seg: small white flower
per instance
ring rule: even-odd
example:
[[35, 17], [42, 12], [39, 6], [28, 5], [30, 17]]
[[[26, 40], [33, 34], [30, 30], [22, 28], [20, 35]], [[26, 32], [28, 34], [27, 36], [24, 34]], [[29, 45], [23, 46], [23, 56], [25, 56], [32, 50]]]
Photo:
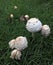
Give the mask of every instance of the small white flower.
[[26, 29], [30, 32], [32, 32], [32, 33], [40, 31], [42, 27], [42, 25], [41, 21], [36, 18], [32, 18], [28, 20], [26, 25]]
[[10, 58], [13, 59], [15, 59], [18, 60], [16, 59], [20, 60], [22, 58], [20, 58], [22, 54], [21, 53], [21, 52], [15, 49], [15, 50], [12, 51], [11, 54]]
[[15, 48], [18, 50], [22, 50], [26, 48], [27, 46], [28, 48], [28, 42], [26, 37], [20, 36], [16, 38], [15, 43]]
[[42, 35], [47, 37], [48, 35], [49, 37], [50, 31], [50, 27], [47, 25], [43, 25], [42, 28], [41, 33]]
[[15, 44], [15, 39], [13, 39], [9, 41], [9, 46], [12, 50], [14, 48]]

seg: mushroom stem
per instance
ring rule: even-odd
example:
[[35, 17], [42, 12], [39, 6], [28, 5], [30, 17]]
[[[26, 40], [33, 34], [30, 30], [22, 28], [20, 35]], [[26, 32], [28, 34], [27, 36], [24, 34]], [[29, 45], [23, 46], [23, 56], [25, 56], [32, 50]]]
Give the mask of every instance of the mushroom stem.
[[14, 23], [13, 22], [14, 15], [12, 14], [10, 14], [10, 18], [8, 19], [10, 19], [10, 23]]
[[32, 33], [32, 37], [34, 41], [35, 36], [34, 38], [34, 33]]
[[13, 18], [10, 18], [10, 23], [13, 23]]

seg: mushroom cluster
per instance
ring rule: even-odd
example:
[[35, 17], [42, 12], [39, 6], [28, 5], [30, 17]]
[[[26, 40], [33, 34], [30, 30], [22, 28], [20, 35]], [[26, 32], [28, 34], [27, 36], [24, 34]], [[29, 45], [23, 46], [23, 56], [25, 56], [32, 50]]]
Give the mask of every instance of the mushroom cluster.
[[[15, 39], [10, 40], [9, 42], [9, 46], [11, 49], [16, 49], [16, 51], [14, 50], [11, 52], [11, 58], [14, 59], [13, 55], [14, 56], [16, 56], [18, 60], [19, 60], [18, 56], [19, 58], [21, 56], [21, 52], [19, 57], [19, 52], [20, 52], [24, 49], [28, 47], [28, 42], [26, 37], [20, 36], [18, 37]], [[18, 52], [18, 53], [17, 54], [17, 52]], [[16, 58], [15, 57], [15, 59], [16, 59]]]
[[[27, 21], [26, 25], [26, 29], [30, 32], [32, 33], [32, 37], [34, 38], [34, 33], [41, 31], [41, 34], [46, 37], [49, 36], [50, 32], [50, 28], [49, 25], [43, 25], [41, 21], [37, 18], [30, 18], [29, 20], [29, 15], [23, 15], [20, 17], [20, 21], [25, 21], [26, 20]], [[28, 47], [28, 42], [26, 37], [20, 36], [15, 39], [10, 40], [9, 42], [9, 46], [11, 49], [15, 49], [11, 52], [11, 54], [10, 58], [15, 59], [16, 59], [20, 60], [21, 58], [21, 54], [22, 56], [21, 52], [22, 50]], [[12, 19], [14, 17], [12, 13], [10, 16]], [[18, 7], [14, 6], [15, 9]]]
[[30, 32], [32, 33], [32, 37], [34, 37], [34, 33], [37, 32], [39, 32], [41, 29], [41, 33], [42, 35], [47, 37], [47, 35], [48, 37], [50, 33], [50, 29], [49, 25], [42, 25], [42, 23], [39, 19], [35, 18], [32, 18], [28, 20], [26, 24], [26, 29]]
[[20, 16], [20, 21], [27, 21], [29, 19], [29, 15], [24, 15]]

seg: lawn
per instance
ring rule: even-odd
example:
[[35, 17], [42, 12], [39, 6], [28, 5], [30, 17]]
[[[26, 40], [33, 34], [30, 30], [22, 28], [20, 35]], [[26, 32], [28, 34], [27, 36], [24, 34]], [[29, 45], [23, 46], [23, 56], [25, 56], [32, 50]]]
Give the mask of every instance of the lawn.
[[[53, 0], [0, 0], [0, 65], [53, 65]], [[47, 24], [49, 25], [51, 29], [51, 33], [49, 37], [48, 38], [44, 38], [40, 33], [35, 33], [35, 41], [31, 42], [31, 33], [28, 32], [25, 27], [26, 21], [25, 23], [20, 21], [19, 19], [21, 15], [24, 15], [22, 14], [27, 14], [31, 17], [29, 18], [34, 17], [39, 18], [42, 22], [43, 24]], [[20, 36], [22, 35], [22, 36], [26, 36], [28, 40], [28, 48], [22, 51], [22, 54], [21, 61], [15, 60], [10, 59], [11, 48], [10, 50], [8, 43], [11, 39], [17, 38], [15, 37]], [[10, 22], [9, 16], [11, 13], [14, 14], [14, 17], [12, 22]], [[15, 5], [18, 7], [16, 10], [13, 8]]]

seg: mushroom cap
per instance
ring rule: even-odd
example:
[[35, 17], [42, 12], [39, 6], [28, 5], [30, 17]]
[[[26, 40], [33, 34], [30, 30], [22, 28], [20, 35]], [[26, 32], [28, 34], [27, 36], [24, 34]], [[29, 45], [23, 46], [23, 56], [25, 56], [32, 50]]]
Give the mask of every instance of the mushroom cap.
[[29, 15], [26, 15], [24, 16], [27, 21], [29, 19]]
[[20, 21], [25, 21], [24, 15], [23, 15], [21, 16], [20, 17]]
[[14, 9], [17, 9], [17, 6], [15, 4]]
[[10, 18], [13, 18], [15, 16], [12, 14], [10, 14]]
[[22, 50], [26, 48], [27, 46], [28, 48], [28, 42], [26, 37], [20, 36], [16, 38], [15, 43], [15, 48], [18, 50]]
[[10, 48], [13, 49], [15, 44], [15, 39], [13, 39], [8, 42], [10, 43], [8, 43]]
[[49, 25], [43, 25], [42, 27], [41, 34], [44, 36], [49, 36], [50, 32], [50, 28]]
[[16, 55], [17, 51], [16, 49], [12, 51], [11, 54], [10, 58], [14, 59]]
[[20, 60], [21, 54], [22, 56], [21, 52], [16, 49], [14, 49], [11, 53], [11, 54], [10, 58], [15, 59], [16, 59]]
[[37, 32], [41, 30], [42, 26], [42, 25], [41, 21], [36, 18], [32, 18], [27, 21], [26, 28], [28, 31], [34, 33], [32, 32]]
[[17, 51], [15, 58], [16, 59], [20, 60], [22, 58], [20, 58], [22, 54], [21, 53], [20, 51]]

